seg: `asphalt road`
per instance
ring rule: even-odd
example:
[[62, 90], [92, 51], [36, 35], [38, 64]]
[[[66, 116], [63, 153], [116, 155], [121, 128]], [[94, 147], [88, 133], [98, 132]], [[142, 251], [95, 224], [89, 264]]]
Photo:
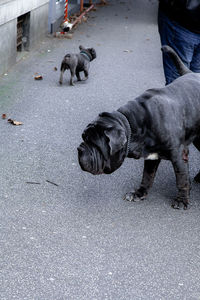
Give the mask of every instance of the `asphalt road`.
[[[0, 118], [1, 137], [0, 160], [0, 300], [7, 300], [151, 300], [191, 300], [200, 299], [200, 207], [199, 186], [192, 183], [191, 199], [193, 204], [190, 210], [172, 210], [170, 201], [176, 194], [175, 178], [171, 164], [163, 161], [159, 168], [155, 182], [147, 200], [139, 203], [129, 203], [122, 200], [124, 194], [140, 184], [143, 162], [127, 159], [119, 170], [111, 175], [94, 176], [81, 171], [77, 159], [77, 147], [81, 140], [81, 134], [86, 125], [96, 117], [99, 112], [115, 110], [148, 88], [164, 86], [164, 81], [159, 40], [156, 21], [157, 0], [138, 0], [110, 0], [108, 5], [90, 13], [88, 20], [77, 27], [71, 40], [65, 39], [47, 38], [5, 75], [0, 78], [0, 114], [6, 113], [7, 117], [23, 122], [23, 126], [14, 126]], [[77, 83], [75, 87], [69, 86], [69, 72], [65, 74], [64, 85], [58, 86], [59, 71], [55, 71], [54, 66], [59, 69], [62, 58], [68, 52], [77, 52], [79, 44], [96, 48], [98, 58], [91, 63], [89, 81]], [[190, 173], [192, 179], [199, 168], [199, 153], [191, 146], [190, 153]], [[43, 81], [35, 81], [33, 77], [36, 72], [43, 75]], [[26, 182], [34, 182], [39, 184], [31, 184]]]

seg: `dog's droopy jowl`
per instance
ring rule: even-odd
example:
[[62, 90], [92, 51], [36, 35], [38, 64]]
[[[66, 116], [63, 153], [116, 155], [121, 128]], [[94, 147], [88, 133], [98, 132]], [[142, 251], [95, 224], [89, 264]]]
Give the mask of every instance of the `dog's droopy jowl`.
[[64, 73], [66, 69], [70, 69], [71, 76], [70, 81], [70, 85], [74, 85], [74, 80], [75, 74], [79, 82], [80, 80], [81, 82], [80, 72], [84, 72], [85, 78], [84, 80], [88, 79], [90, 62], [96, 58], [96, 52], [94, 48], [85, 48], [81, 45], [79, 46], [80, 52], [81, 53], [75, 54], [70, 53], [65, 55], [61, 64], [61, 70], [59, 83], [62, 84], [63, 82], [63, 73]]
[[[138, 159], [144, 157], [144, 166], [143, 175], [140, 187], [134, 192], [126, 194], [125, 199], [129, 201], [136, 201], [144, 199], [153, 183], [156, 172], [160, 162], [163, 159], [170, 160], [173, 166], [176, 177], [176, 184], [178, 191], [177, 196], [172, 203], [172, 207], [179, 208], [181, 203], [186, 210], [189, 205], [189, 196], [190, 186], [188, 168], [188, 147], [192, 142], [199, 151], [200, 149], [200, 74], [193, 73], [188, 69], [184, 65], [173, 49], [168, 46], [163, 46], [162, 49], [165, 55], [170, 55], [176, 66], [178, 71], [181, 76], [170, 84], [162, 88], [150, 89], [146, 91], [141, 95], [112, 113], [105, 112], [100, 114], [96, 119], [87, 126], [82, 135], [83, 141], [78, 148], [78, 155], [79, 163], [82, 169], [93, 174], [110, 174], [120, 167], [126, 157]], [[197, 181], [200, 177], [200, 171], [195, 178]]]

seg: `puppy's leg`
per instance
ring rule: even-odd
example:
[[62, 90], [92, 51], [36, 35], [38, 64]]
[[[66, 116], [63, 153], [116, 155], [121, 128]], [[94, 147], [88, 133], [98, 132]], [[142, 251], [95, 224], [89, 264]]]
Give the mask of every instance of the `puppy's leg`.
[[145, 160], [144, 162], [144, 166], [142, 182], [141, 183], [140, 188], [133, 192], [125, 194], [124, 200], [131, 201], [138, 201], [142, 200], [147, 196], [148, 190], [152, 187], [156, 172], [160, 162], [160, 159], [156, 159], [158, 160]]
[[65, 70], [66, 69], [61, 69], [60, 77], [59, 82], [61, 85], [63, 82], [63, 74]]
[[[199, 137], [195, 138], [195, 139], [193, 143], [196, 148], [200, 151], [200, 137]], [[200, 183], [200, 171], [199, 171], [194, 178], [195, 181], [199, 183]]]
[[80, 74], [78, 70], [76, 70], [76, 76], [78, 81], [82, 81], [81, 80]]
[[70, 85], [74, 86], [74, 80], [75, 72], [75, 68], [71, 68], [70, 71], [71, 72]]
[[84, 71], [85, 79], [83, 80], [87, 80], [89, 75], [88, 69], [85, 69]]
[[62, 84], [63, 82], [63, 75], [66, 69], [68, 69], [67, 63], [66, 63], [64, 59], [61, 64], [60, 71], [61, 71], [60, 76], [59, 83]]
[[176, 177], [176, 184], [178, 191], [177, 197], [176, 198], [172, 203], [172, 207], [176, 209], [180, 209], [180, 203], [184, 204], [183, 205], [183, 208], [186, 209], [188, 208], [189, 200], [190, 185], [188, 167], [188, 158], [186, 161], [185, 156], [185, 152], [187, 152], [187, 149], [180, 147], [181, 148], [177, 151], [173, 151], [171, 159], [172, 163], [175, 173]]

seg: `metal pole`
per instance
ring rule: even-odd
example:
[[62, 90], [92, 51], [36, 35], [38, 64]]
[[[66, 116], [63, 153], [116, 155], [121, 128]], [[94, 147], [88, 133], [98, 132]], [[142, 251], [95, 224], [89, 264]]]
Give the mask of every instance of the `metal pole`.
[[80, 0], [80, 11], [82, 14], [83, 8], [83, 0]]
[[75, 26], [81, 19], [84, 15], [94, 8], [94, 4], [93, 4], [83, 12], [82, 13], [79, 17], [75, 18], [77, 19], [72, 23], [72, 26]]

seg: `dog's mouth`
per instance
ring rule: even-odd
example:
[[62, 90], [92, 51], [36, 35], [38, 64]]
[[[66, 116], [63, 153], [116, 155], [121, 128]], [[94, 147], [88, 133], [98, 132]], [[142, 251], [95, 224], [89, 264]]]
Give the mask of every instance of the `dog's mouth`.
[[104, 168], [104, 173], [106, 174], [110, 174], [114, 172], [114, 171], [107, 167]]
[[102, 154], [100, 152], [96, 147], [90, 147], [85, 143], [81, 143], [77, 150], [78, 150], [78, 159], [82, 170], [90, 173], [94, 175], [99, 175], [105, 173], [104, 169], [105, 167], [105, 161]]
[[131, 154], [132, 158], [136, 159], [140, 159], [141, 157], [141, 153], [136, 152], [132, 152]]

